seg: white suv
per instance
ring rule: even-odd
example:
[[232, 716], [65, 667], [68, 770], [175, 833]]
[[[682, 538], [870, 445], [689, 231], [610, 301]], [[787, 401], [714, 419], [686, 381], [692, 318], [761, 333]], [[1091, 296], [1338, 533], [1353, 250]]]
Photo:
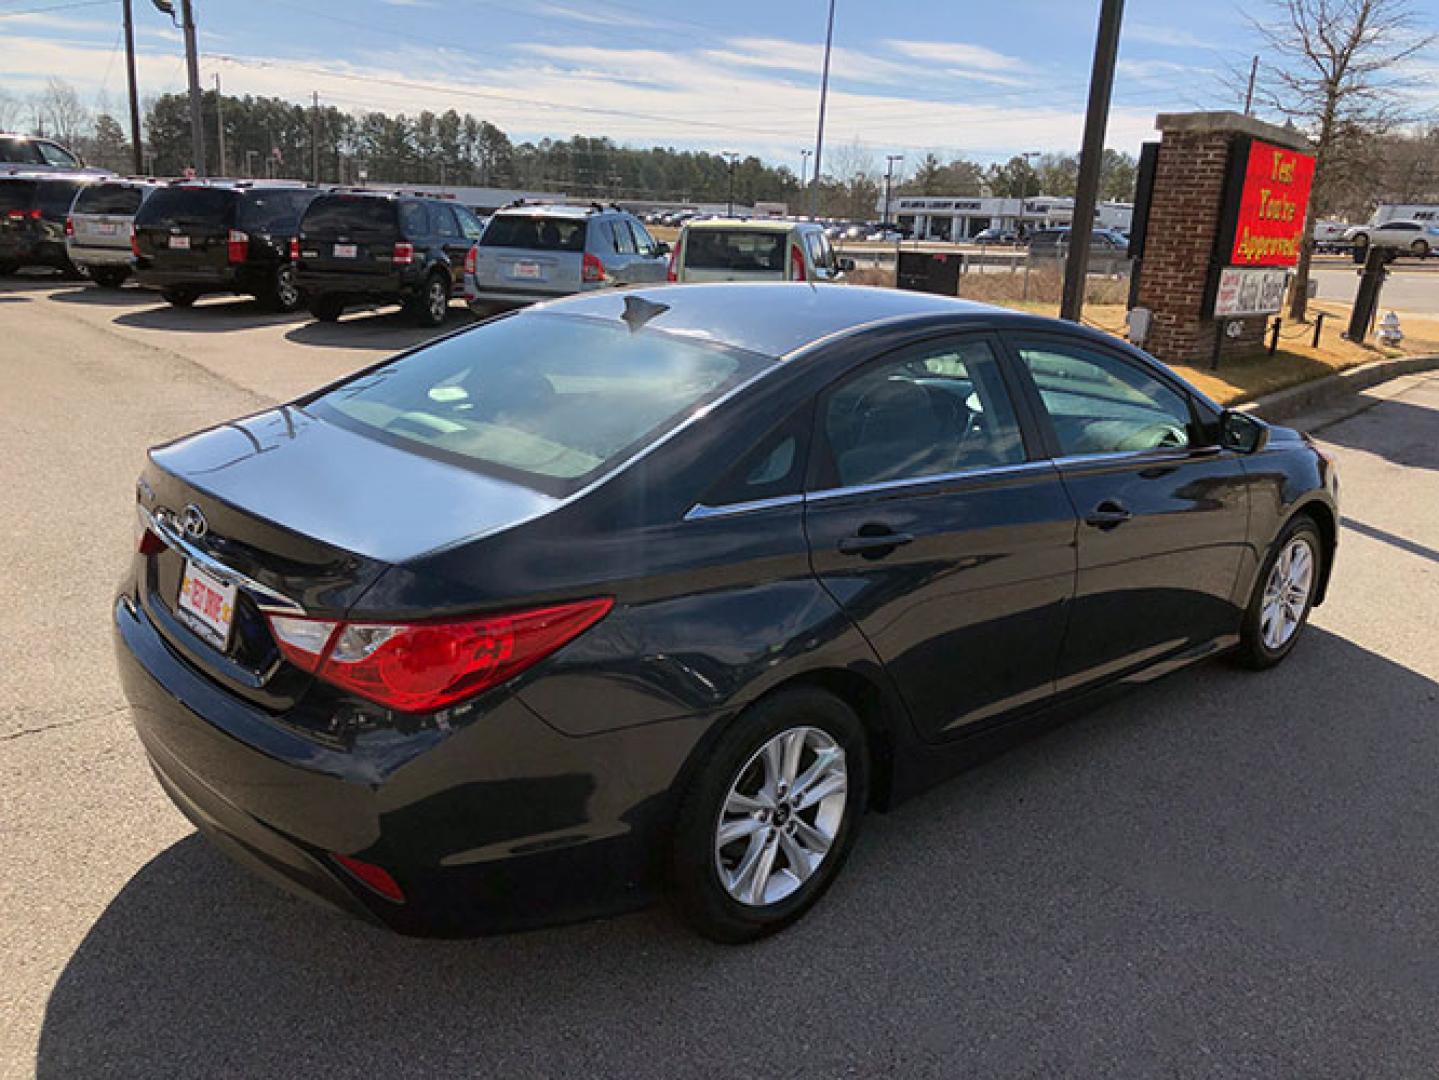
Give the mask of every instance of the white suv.
[[1439, 247], [1439, 226], [1411, 220], [1395, 220], [1376, 225], [1363, 225], [1350, 228], [1344, 234], [1344, 240], [1361, 250], [1373, 247], [1407, 253], [1423, 258]]

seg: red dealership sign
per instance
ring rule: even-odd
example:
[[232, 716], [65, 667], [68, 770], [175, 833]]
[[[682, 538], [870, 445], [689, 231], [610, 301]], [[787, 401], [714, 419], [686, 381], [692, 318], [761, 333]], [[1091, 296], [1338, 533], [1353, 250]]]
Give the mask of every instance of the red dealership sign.
[[1253, 139], [1249, 143], [1232, 242], [1225, 263], [1237, 267], [1291, 267], [1298, 261], [1315, 169], [1314, 156]]

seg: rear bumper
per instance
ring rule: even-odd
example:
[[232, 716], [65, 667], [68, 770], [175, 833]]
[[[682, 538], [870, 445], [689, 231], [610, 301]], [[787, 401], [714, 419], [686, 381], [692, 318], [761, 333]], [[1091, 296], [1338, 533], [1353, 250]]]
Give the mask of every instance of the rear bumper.
[[610, 287], [602, 283], [586, 283], [577, 288], [557, 289], [544, 289], [524, 287], [480, 286], [472, 275], [467, 273], [464, 277], [463, 292], [465, 299], [472, 302], [493, 302], [515, 304], [527, 304], [568, 297], [603, 288]]
[[237, 266], [213, 267], [200, 266], [190, 267], [159, 267], [142, 257], [130, 260], [136, 282], [144, 287], [160, 289], [175, 288], [187, 288], [202, 292], [248, 292], [259, 286]]
[[67, 239], [66, 248], [71, 261], [81, 266], [112, 267], [130, 269], [132, 264], [132, 255], [129, 246], [119, 247], [80, 244]]
[[320, 270], [301, 265], [297, 273], [297, 284], [310, 297], [329, 295], [390, 297], [415, 295], [424, 283], [424, 269], [416, 267], [413, 271], [376, 273], [372, 274], [346, 271]]
[[[389, 731], [369, 744], [341, 750], [307, 737], [218, 687], [171, 651], [142, 611], [122, 595], [113, 612], [117, 660], [138, 735], [165, 791], [199, 829], [236, 860], [300, 895], [412, 935], [451, 936], [504, 932], [630, 910], [651, 901], [662, 873], [671, 787], [708, 723], [698, 717], [585, 738], [562, 736], [513, 697], [505, 697], [469, 725], [444, 735], [432, 730], [405, 738]], [[335, 852], [385, 867], [406, 895], [397, 903], [372, 892], [333, 862]]]

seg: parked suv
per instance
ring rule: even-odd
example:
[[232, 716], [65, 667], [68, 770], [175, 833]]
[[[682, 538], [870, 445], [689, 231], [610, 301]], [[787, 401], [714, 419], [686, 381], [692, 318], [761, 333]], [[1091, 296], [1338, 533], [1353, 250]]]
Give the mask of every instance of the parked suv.
[[80, 157], [56, 142], [43, 138], [10, 133], [0, 133], [0, 165], [19, 165], [27, 168], [77, 170], [85, 168]]
[[362, 191], [334, 191], [315, 200], [303, 218], [292, 254], [298, 268], [300, 285], [308, 295], [310, 312], [321, 321], [335, 321], [351, 303], [400, 302], [420, 325], [437, 326], [444, 321], [452, 295], [459, 289], [465, 257], [484, 229], [474, 214], [454, 201], [393, 193]]
[[675, 246], [669, 274], [670, 281], [687, 282], [748, 281], [835, 281], [854, 268], [853, 260], [837, 257], [824, 225], [812, 222], [740, 220], [722, 218], [686, 223]]
[[277, 311], [293, 311], [303, 303], [290, 254], [290, 244], [304, 210], [318, 193], [318, 189], [292, 182], [220, 181], [177, 181], [160, 189], [144, 202], [134, 218], [133, 264], [137, 281], [145, 287], [159, 288], [169, 304], [187, 308], [201, 295], [213, 293], [251, 294]]
[[15, 173], [0, 176], [0, 274], [8, 274], [23, 266], [45, 266], [60, 270], [66, 277], [82, 277], [80, 269], [71, 261], [66, 248], [66, 221], [77, 192], [100, 178], [97, 174], [81, 173]]
[[668, 246], [654, 240], [638, 217], [622, 209], [594, 204], [587, 207], [559, 205], [521, 205], [503, 209], [491, 218], [480, 241], [470, 253], [465, 266], [465, 296], [470, 303], [528, 303], [623, 284], [659, 283], [665, 281]]
[[118, 288], [131, 273], [133, 219], [142, 205], [162, 185], [150, 180], [111, 179], [93, 183], [79, 189], [65, 224], [65, 246], [71, 262], [98, 284], [110, 288]]

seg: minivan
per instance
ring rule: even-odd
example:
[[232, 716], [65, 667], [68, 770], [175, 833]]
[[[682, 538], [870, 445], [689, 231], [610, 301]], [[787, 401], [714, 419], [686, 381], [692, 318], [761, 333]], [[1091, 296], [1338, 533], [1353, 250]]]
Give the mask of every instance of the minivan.
[[65, 244], [70, 261], [102, 287], [119, 288], [131, 272], [133, 221], [142, 204], [162, 186], [151, 180], [113, 179], [84, 186], [76, 196], [65, 224]]

